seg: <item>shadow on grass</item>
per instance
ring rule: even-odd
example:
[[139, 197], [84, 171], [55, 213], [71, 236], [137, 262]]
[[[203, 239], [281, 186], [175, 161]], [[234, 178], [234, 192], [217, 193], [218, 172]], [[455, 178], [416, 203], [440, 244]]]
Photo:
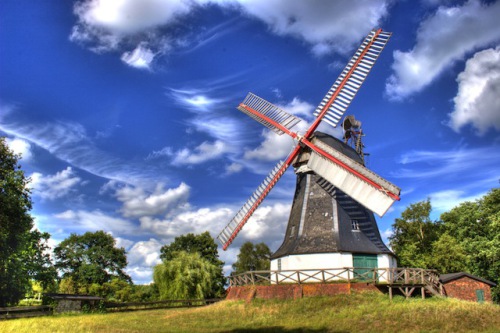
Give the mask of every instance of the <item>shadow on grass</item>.
[[273, 326], [271, 327], [256, 328], [254, 329], [248, 328], [234, 329], [229, 331], [225, 331], [225, 333], [246, 333], [250, 332], [251, 333], [319, 333], [323, 332], [338, 333], [348, 333], [348, 331], [332, 331], [325, 328], [314, 329], [308, 328], [294, 328], [290, 329], [278, 326]]

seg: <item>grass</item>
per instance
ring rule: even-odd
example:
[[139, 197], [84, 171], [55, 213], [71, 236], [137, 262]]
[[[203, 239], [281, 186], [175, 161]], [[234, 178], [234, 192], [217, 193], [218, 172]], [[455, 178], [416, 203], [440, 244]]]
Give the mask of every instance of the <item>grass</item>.
[[79, 315], [65, 315], [4, 321], [0, 322], [0, 332], [27, 332], [148, 332], [281, 332], [397, 332], [500, 332], [500, 307], [496, 305], [475, 303], [449, 299], [406, 299], [396, 296], [391, 303], [386, 295], [371, 293], [350, 294], [331, 297], [319, 297], [294, 300], [255, 300], [250, 303], [239, 301], [225, 301], [201, 308], [168, 309], [106, 314]]

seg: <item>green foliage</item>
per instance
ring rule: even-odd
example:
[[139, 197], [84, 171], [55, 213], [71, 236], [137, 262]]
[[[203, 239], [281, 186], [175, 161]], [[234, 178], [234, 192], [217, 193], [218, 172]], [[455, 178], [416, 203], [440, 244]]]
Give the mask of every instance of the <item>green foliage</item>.
[[447, 233], [443, 233], [439, 239], [432, 244], [432, 254], [429, 259], [429, 267], [436, 269], [443, 274], [465, 271], [467, 270], [467, 262], [468, 258], [461, 244], [454, 238]]
[[259, 243], [254, 245], [252, 242], [246, 242], [240, 247], [240, 252], [237, 257], [237, 261], [232, 265], [234, 274], [239, 274], [248, 271], [270, 270], [270, 260], [271, 252], [268, 246], [264, 243]]
[[200, 257], [206, 260], [217, 268], [211, 279], [212, 283], [211, 291], [206, 297], [221, 297], [224, 293], [224, 287], [226, 280], [223, 273], [224, 262], [219, 259], [217, 245], [208, 231], [197, 235], [190, 233], [176, 237], [172, 243], [168, 245], [164, 245], [161, 249], [160, 258], [166, 263], [171, 260], [175, 259], [180, 252], [194, 253], [198, 253]]
[[[466, 262], [468, 272], [490, 280], [498, 284], [500, 283], [500, 188], [496, 188], [488, 192], [485, 196], [474, 202], [465, 202], [454, 208], [450, 212], [444, 213], [441, 216], [446, 231], [457, 240], [464, 250], [468, 260]], [[500, 289], [498, 285], [493, 291], [495, 302], [500, 303]]]
[[182, 251], [175, 253], [171, 260], [166, 260], [162, 263], [154, 267], [153, 280], [158, 287], [161, 300], [176, 299], [199, 299], [212, 297], [213, 293], [213, 280], [217, 275], [219, 268], [215, 265], [204, 258], [198, 252], [190, 253]]
[[[394, 252], [398, 256], [401, 266], [437, 269], [441, 273], [447, 273], [465, 271], [499, 284], [500, 280], [500, 188], [494, 188], [483, 197], [473, 202], [464, 202], [451, 210], [441, 215], [441, 223], [432, 222], [429, 217], [431, 206], [429, 200], [410, 205], [402, 214], [401, 218], [397, 219], [393, 225], [394, 235], [390, 237], [390, 244]], [[500, 286], [492, 289], [493, 298], [495, 302], [500, 303]]]
[[393, 225], [394, 234], [389, 237], [391, 247], [398, 258], [400, 266], [407, 267], [430, 268], [430, 259], [432, 255], [432, 244], [439, 239], [441, 227], [440, 223], [431, 221], [430, 214], [432, 208], [429, 200], [424, 201], [412, 204], [403, 212], [400, 218], [396, 219]]
[[28, 186], [29, 180], [24, 174], [19, 163], [20, 156], [13, 153], [7, 145], [4, 138], [0, 138], [0, 264], [0, 307], [8, 305], [16, 305], [21, 298], [31, 289], [30, 279], [34, 279], [41, 282], [43, 286], [48, 287], [54, 280], [56, 276], [47, 251], [48, 247], [46, 243], [50, 235], [31, 228], [35, 225], [29, 212], [32, 208], [31, 195]]
[[103, 231], [89, 232], [82, 235], [71, 234], [68, 238], [64, 240], [54, 249], [54, 253], [56, 260], [55, 266], [63, 273], [63, 280], [60, 285], [60, 291], [66, 290], [81, 293], [88, 293], [92, 290], [95, 291], [97, 287], [92, 284], [102, 285], [110, 281], [115, 277], [130, 282], [130, 277], [122, 270], [128, 265], [124, 248], [115, 248], [115, 241], [113, 237]]

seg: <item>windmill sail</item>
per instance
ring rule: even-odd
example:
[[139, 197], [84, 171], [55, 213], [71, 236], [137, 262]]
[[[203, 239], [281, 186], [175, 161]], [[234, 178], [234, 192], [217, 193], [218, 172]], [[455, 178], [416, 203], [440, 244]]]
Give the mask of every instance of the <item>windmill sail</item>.
[[333, 85], [316, 109], [314, 113], [315, 117], [322, 117], [323, 120], [335, 128], [356, 94], [390, 38], [391, 34], [380, 30], [372, 30], [365, 39]]
[[261, 203], [285, 172], [289, 165], [287, 162], [280, 161], [257, 189], [238, 212], [217, 237], [222, 245], [224, 250], [228, 247]]
[[245, 113], [265, 126], [272, 130], [279, 135], [284, 134], [284, 131], [279, 127], [284, 127], [285, 130], [289, 130], [302, 120], [290, 114], [269, 102], [257, 96], [252, 93], [248, 93], [247, 97], [244, 100], [237, 108], [239, 110]]
[[362, 205], [381, 216], [383, 216], [393, 203], [399, 199], [400, 189], [388, 181], [382, 178], [362, 165], [317, 139], [313, 137], [312, 144], [319, 149], [312, 151], [308, 161], [307, 166], [330, 183], [337, 187]]

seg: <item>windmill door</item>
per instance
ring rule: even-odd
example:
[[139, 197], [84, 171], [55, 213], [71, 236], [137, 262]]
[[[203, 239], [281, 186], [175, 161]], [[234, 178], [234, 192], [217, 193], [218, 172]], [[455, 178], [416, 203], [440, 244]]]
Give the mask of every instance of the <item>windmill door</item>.
[[376, 268], [378, 268], [377, 261], [377, 254], [353, 254], [354, 279], [364, 281], [369, 280], [373, 280], [377, 278]]

